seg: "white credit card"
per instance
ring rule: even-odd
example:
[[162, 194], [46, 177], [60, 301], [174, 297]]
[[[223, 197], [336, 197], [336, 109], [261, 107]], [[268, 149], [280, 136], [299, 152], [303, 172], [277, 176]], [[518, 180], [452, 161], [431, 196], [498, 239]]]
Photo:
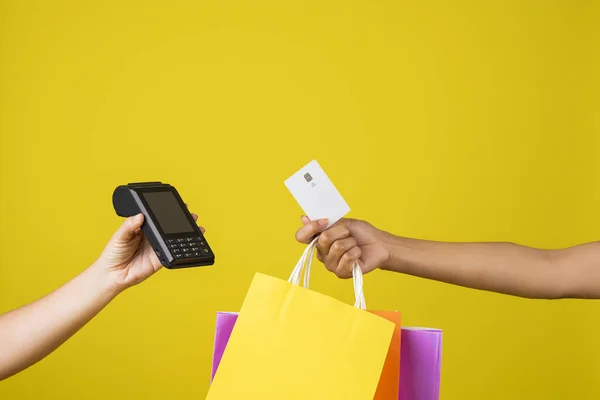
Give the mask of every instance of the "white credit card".
[[329, 224], [325, 229], [334, 224], [349, 212], [350, 208], [317, 161], [313, 160], [285, 181], [286, 186], [305, 213], [311, 220], [315, 220], [325, 218], [329, 219]]

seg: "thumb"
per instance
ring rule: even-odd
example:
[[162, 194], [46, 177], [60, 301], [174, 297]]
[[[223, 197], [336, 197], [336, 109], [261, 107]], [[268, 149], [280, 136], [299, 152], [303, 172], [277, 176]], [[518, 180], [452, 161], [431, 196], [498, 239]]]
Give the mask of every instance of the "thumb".
[[120, 227], [115, 234], [114, 237], [115, 240], [126, 242], [132, 239], [139, 231], [142, 225], [144, 220], [144, 216], [140, 213], [135, 216], [127, 218]]
[[301, 217], [302, 224], [305, 225], [309, 224], [311, 221], [307, 216], [303, 215]]

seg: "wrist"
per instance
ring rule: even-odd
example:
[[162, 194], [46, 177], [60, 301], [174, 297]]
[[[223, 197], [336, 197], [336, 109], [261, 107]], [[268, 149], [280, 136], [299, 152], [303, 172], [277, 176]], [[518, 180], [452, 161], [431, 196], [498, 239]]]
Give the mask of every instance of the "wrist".
[[111, 298], [115, 297], [127, 288], [125, 285], [119, 283], [119, 280], [114, 276], [115, 274], [108, 265], [102, 261], [98, 259], [90, 268], [94, 276], [95, 281], [99, 286], [101, 291]]
[[386, 248], [387, 256], [385, 260], [381, 263], [380, 268], [382, 270], [398, 272], [403, 272], [408, 262], [408, 256], [411, 250], [411, 246], [409, 246], [407, 239], [383, 232], [382, 242]]

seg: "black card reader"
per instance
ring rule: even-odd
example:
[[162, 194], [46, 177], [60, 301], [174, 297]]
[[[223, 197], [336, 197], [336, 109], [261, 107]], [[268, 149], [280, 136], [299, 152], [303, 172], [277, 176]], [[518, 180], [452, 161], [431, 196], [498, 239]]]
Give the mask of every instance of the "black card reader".
[[154, 250], [161, 263], [167, 268], [171, 269], [201, 266], [213, 265], [215, 260], [214, 254], [177, 191], [173, 186], [159, 182], [142, 182], [118, 186], [113, 193], [113, 206], [117, 214], [122, 217], [129, 217], [141, 213], [145, 216], [142, 231]]

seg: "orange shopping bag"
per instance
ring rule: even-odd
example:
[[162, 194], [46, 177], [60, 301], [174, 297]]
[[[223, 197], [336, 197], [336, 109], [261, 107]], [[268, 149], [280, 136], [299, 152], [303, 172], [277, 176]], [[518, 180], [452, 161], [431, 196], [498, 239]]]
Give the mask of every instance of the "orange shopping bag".
[[395, 328], [399, 325], [371, 313], [363, 311], [366, 307], [362, 290], [362, 273], [356, 264], [353, 273], [356, 304], [352, 307], [332, 298], [299, 286], [300, 278], [304, 271], [305, 286], [308, 286], [310, 263], [315, 246], [315, 241], [307, 247], [288, 282], [261, 274], [255, 275], [225, 348], [208, 395], [208, 400], [237, 399], [321, 399], [334, 400], [373, 399], [376, 394]]
[[391, 343], [390, 344], [374, 400], [382, 400], [399, 399], [400, 366], [401, 354], [401, 320], [400, 313], [396, 311], [369, 311], [372, 313], [386, 319], [395, 324], [395, 327]]

